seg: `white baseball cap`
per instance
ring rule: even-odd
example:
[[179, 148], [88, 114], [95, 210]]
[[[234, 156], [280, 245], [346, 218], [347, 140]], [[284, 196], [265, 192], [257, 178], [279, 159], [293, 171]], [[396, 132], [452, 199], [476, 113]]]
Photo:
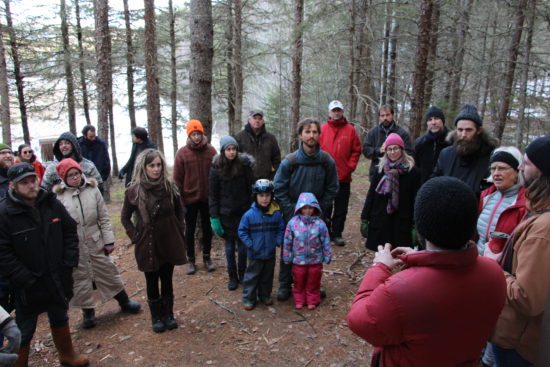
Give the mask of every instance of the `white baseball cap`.
[[328, 110], [331, 111], [336, 108], [340, 108], [340, 109], [344, 110], [344, 106], [343, 105], [340, 101], [336, 100], [334, 100], [329, 103]]

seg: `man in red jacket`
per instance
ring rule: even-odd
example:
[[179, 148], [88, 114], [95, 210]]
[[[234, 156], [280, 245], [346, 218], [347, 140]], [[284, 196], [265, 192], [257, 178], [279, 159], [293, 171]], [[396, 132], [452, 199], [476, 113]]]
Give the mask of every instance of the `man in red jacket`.
[[[477, 199], [472, 190], [460, 180], [450, 177], [439, 177], [427, 181], [419, 191], [415, 202], [414, 215], [418, 234], [426, 238], [426, 251], [416, 251], [410, 248], [398, 248], [391, 251], [391, 245], [380, 246], [374, 260], [374, 265], [366, 272], [347, 318], [348, 325], [352, 331], [376, 347], [370, 366], [464, 366], [478, 366], [482, 348], [494, 329], [498, 317], [504, 305], [506, 294], [506, 283], [500, 267], [493, 260], [478, 256], [475, 243], [469, 240], [474, 232], [477, 216]], [[405, 269], [392, 275], [392, 270], [402, 265]]]
[[346, 245], [342, 235], [348, 210], [348, 206], [350, 194], [350, 184], [352, 180], [351, 175], [356, 168], [361, 154], [361, 144], [357, 133], [353, 125], [349, 123], [344, 116], [344, 108], [342, 102], [335, 100], [328, 105], [329, 120], [321, 127], [321, 133], [319, 141], [322, 150], [328, 152], [335, 161], [338, 175], [339, 185], [339, 190], [333, 205], [331, 212], [325, 214], [329, 227], [330, 233], [335, 245], [342, 246]]

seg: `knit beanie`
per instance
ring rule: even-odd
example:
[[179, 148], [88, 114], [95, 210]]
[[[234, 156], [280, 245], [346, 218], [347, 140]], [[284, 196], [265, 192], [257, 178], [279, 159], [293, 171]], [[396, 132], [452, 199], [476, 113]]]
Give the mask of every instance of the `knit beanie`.
[[225, 150], [227, 146], [232, 145], [234, 145], [238, 150], [239, 146], [236, 140], [231, 136], [225, 136], [220, 139], [220, 150], [223, 151]]
[[454, 122], [455, 126], [459, 120], [470, 120], [474, 122], [478, 127], [482, 126], [483, 122], [475, 106], [471, 104], [464, 104], [456, 117]]
[[474, 233], [477, 220], [477, 199], [472, 189], [459, 179], [447, 176], [429, 179], [418, 191], [414, 208], [414, 219], [418, 234], [422, 236], [438, 247], [444, 249], [457, 250], [463, 248]]
[[396, 133], [393, 133], [389, 134], [384, 143], [384, 147], [387, 147], [393, 145], [397, 145], [404, 149], [404, 142], [400, 135], [399, 135]]
[[6, 149], [10, 149], [11, 151], [11, 147], [9, 145], [2, 143], [0, 143], [0, 151]]
[[79, 170], [82, 174], [82, 170], [79, 164], [71, 158], [65, 158], [57, 164], [56, 169], [57, 175], [64, 181], [66, 181], [66, 177], [67, 173], [71, 168], [75, 168]]
[[188, 137], [189, 136], [195, 131], [198, 131], [204, 134], [204, 130], [202, 125], [200, 121], [198, 120], [193, 120], [189, 120], [186, 127]]
[[531, 142], [526, 149], [526, 154], [530, 161], [541, 171], [544, 176], [550, 176], [550, 135], [546, 135], [538, 138]]
[[424, 122], [426, 122], [431, 118], [433, 117], [440, 118], [443, 122], [445, 125], [445, 116], [443, 110], [435, 106], [431, 106], [424, 116]]

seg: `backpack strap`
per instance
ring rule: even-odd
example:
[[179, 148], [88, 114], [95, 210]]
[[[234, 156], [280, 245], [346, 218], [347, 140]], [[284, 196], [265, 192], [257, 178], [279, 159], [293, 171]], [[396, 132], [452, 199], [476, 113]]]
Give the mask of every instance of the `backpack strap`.
[[322, 165], [325, 170], [327, 169], [329, 161], [329, 155], [326, 151], [321, 151], [321, 160], [316, 162], [310, 162], [306, 163], [302, 162], [298, 162], [295, 152], [289, 153], [286, 157], [290, 165], [290, 173], [292, 174], [298, 165], [307, 166], [313, 166]]

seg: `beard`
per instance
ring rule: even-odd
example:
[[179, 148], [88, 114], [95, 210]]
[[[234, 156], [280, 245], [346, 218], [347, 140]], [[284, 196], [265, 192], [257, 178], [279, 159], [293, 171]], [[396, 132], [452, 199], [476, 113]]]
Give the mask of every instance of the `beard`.
[[481, 147], [481, 138], [477, 134], [472, 140], [468, 141], [459, 139], [454, 142], [453, 146], [455, 150], [459, 156], [468, 156], [473, 154], [477, 152]]

